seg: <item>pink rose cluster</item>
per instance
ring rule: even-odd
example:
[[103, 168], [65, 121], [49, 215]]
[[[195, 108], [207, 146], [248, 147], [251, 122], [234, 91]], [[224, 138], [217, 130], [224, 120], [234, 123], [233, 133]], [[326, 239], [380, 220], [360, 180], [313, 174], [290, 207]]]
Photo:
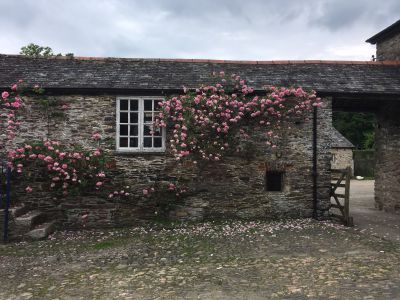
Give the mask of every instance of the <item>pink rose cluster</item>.
[[7, 137], [8, 141], [12, 141], [15, 138], [17, 129], [19, 128], [20, 124], [16, 117], [16, 111], [22, 107], [23, 102], [17, 91], [18, 89], [18, 84], [23, 81], [19, 81], [11, 86], [11, 94], [7, 91], [3, 91], [1, 94], [0, 103], [0, 108], [6, 111], [5, 115], [7, 119], [5, 120]]
[[[107, 178], [105, 171], [105, 158], [101, 149], [97, 149], [90, 151], [72, 150], [68, 150], [57, 141], [45, 141], [37, 143], [24, 145], [8, 152], [9, 164], [19, 174], [23, 173], [23, 179], [29, 181], [34, 174], [43, 174], [47, 177], [50, 189], [61, 192], [62, 195], [68, 195], [69, 191], [73, 190], [78, 191], [83, 188], [96, 189], [102, 189]], [[26, 192], [32, 192], [32, 186], [26, 188]], [[30, 172], [23, 171], [31, 168]]]
[[129, 188], [131, 187], [127, 186], [124, 188], [126, 189], [116, 190], [108, 195], [108, 198], [122, 197], [128, 197], [130, 195]]
[[163, 193], [165, 192], [174, 194], [174, 196], [179, 197], [188, 192], [188, 188], [187, 187], [182, 185], [178, 182], [167, 182], [169, 183], [157, 185], [143, 189], [143, 195], [146, 197], [150, 197], [155, 193]]
[[272, 147], [276, 147], [274, 140], [277, 136], [274, 132], [279, 129], [283, 121], [296, 117], [305, 116], [313, 106], [318, 106], [322, 103], [314, 91], [307, 92], [300, 87], [266, 87], [264, 96], [255, 95], [253, 88], [247, 85], [245, 81], [239, 75], [225, 76], [224, 72], [219, 72], [220, 84], [203, 86], [195, 90], [186, 89], [184, 94], [166, 100], [160, 103], [161, 111], [155, 121], [155, 127], [167, 127], [167, 124], [172, 124], [172, 136], [169, 142], [170, 148], [176, 159], [180, 160], [185, 157], [193, 154], [204, 160], [217, 161], [230, 151], [238, 151], [238, 145], [241, 139], [245, 139], [249, 137], [244, 128], [249, 124], [254, 124], [259, 127], [265, 128], [265, 135], [270, 138], [266, 143]]
[[184, 194], [188, 191], [187, 188], [181, 185], [178, 185], [178, 183], [169, 183], [167, 188], [169, 192], [170, 191], [175, 193], [175, 196], [179, 197], [180, 196]]

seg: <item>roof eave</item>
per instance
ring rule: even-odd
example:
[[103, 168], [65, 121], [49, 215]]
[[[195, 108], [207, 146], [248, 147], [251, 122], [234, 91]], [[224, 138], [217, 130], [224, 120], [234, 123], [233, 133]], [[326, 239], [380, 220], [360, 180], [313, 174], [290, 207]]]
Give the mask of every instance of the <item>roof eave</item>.
[[388, 37], [394, 33], [400, 32], [400, 20], [398, 20], [398, 21], [387, 27], [373, 36], [366, 40], [367, 43], [374, 44], [383, 40]]

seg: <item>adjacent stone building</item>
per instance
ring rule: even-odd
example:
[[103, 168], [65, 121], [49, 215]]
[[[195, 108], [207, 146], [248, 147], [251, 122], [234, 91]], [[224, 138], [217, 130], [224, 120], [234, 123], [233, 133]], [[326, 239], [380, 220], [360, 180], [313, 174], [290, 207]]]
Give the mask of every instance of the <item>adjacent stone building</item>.
[[337, 130], [333, 127], [332, 134], [332, 151], [331, 169], [345, 169], [349, 167], [351, 168], [351, 175], [354, 176], [354, 166], [353, 153], [354, 145], [349, 141]]
[[380, 61], [400, 60], [400, 19], [398, 21], [386, 28], [367, 40], [366, 42], [373, 44], [376, 44], [376, 59]]
[[[378, 208], [386, 211], [400, 213], [400, 125], [399, 116], [400, 108], [398, 97], [389, 101], [383, 101], [378, 109], [374, 111], [377, 117], [377, 126], [375, 134], [375, 157], [376, 161], [375, 168], [375, 201]], [[376, 53], [378, 61], [400, 61], [400, 19], [366, 41], [372, 44], [376, 44]]]

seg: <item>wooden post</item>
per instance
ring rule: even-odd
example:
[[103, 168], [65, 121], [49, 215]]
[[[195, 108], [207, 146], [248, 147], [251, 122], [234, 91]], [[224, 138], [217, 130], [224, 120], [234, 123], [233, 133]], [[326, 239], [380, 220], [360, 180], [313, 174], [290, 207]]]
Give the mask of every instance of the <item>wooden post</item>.
[[350, 197], [350, 181], [351, 171], [350, 167], [347, 167], [346, 169], [346, 173], [345, 192], [345, 204], [344, 202], [345, 222], [346, 226], [353, 226], [353, 220], [351, 216], [350, 218], [350, 211], [349, 207]]

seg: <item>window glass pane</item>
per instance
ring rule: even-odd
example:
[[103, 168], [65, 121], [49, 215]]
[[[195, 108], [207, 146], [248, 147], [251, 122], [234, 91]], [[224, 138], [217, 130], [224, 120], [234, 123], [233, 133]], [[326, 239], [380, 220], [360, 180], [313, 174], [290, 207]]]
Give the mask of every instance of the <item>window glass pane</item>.
[[159, 111], [161, 107], [160, 104], [164, 101], [160, 100], [155, 100], [154, 105], [154, 111]]
[[120, 123], [128, 123], [128, 113], [124, 112], [121, 112], [120, 115]]
[[130, 113], [130, 123], [138, 123], [138, 113]]
[[143, 135], [148, 136], [152, 135], [151, 134], [151, 127], [153, 126], [149, 125], [144, 125], [144, 128]]
[[154, 130], [153, 135], [156, 136], [161, 136], [162, 135], [161, 132], [161, 128], [154, 128]]
[[138, 125], [130, 125], [130, 136], [138, 136]]
[[120, 125], [120, 135], [128, 135], [128, 125]]
[[152, 123], [152, 113], [150, 112], [145, 112], [144, 115], [144, 122], [147, 123]]
[[152, 111], [152, 108], [153, 100], [144, 100], [144, 110], [147, 111]]
[[120, 145], [118, 146], [123, 147], [128, 147], [128, 138], [126, 137], [121, 137], [120, 140]]
[[[129, 99], [119, 99], [119, 107], [120, 111], [119, 114], [118, 135], [119, 133], [118, 141], [119, 147], [125, 150], [124, 148], [136, 148], [136, 150], [154, 148], [161, 150], [164, 145], [162, 128], [155, 128], [153, 122], [156, 115], [158, 115], [161, 108], [160, 104], [164, 101], [160, 99]], [[139, 135], [139, 130], [142, 131]]]
[[135, 148], [139, 147], [138, 146], [138, 138], [130, 138], [130, 147]]
[[128, 110], [128, 100], [120, 100], [120, 110]]
[[160, 137], [155, 137], [154, 140], [154, 147], [157, 148], [161, 148], [162, 146], [162, 138]]
[[144, 137], [144, 147], [147, 148], [151, 148], [152, 146], [152, 138], [150, 137]]
[[133, 111], [137, 111], [138, 109], [138, 100], [130, 100], [130, 110]]

